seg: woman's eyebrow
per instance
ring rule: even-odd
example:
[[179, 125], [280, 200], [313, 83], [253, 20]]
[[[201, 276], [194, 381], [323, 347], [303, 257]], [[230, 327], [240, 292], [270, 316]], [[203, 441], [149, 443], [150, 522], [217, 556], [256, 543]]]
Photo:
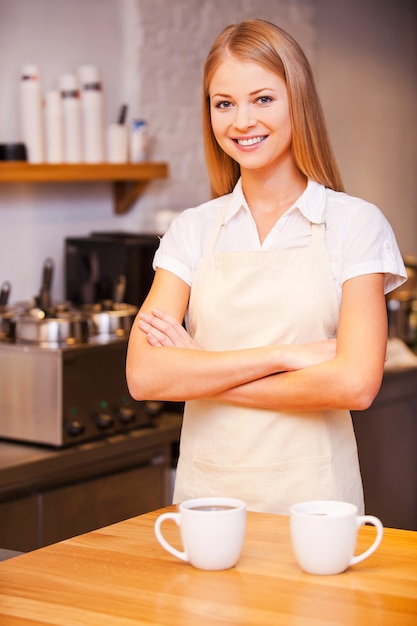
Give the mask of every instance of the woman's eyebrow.
[[[261, 92], [266, 91], [271, 91], [275, 90], [271, 87], [263, 87], [259, 89], [257, 89], [249, 93], [249, 96], [253, 96], [256, 95]], [[234, 97], [229, 94], [217, 93], [215, 93], [210, 96], [212, 98], [217, 97], [226, 98], [230, 98]]]

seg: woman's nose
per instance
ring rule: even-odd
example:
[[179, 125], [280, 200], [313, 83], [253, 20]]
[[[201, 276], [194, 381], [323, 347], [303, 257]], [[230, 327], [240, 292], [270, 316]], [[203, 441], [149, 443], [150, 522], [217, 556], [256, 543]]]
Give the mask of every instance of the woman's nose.
[[252, 127], [256, 125], [256, 120], [250, 107], [244, 106], [236, 106], [235, 111], [234, 123], [234, 127], [239, 130], [245, 130]]

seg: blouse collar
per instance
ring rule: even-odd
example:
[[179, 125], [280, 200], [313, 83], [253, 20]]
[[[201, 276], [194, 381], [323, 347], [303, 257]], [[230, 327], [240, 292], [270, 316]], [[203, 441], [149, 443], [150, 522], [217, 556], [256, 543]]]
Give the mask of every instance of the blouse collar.
[[[326, 198], [326, 188], [321, 184], [315, 181], [309, 179], [305, 190], [294, 203], [285, 213], [288, 213], [298, 209], [310, 222], [319, 224], [324, 222], [324, 213]], [[235, 186], [233, 191], [230, 195], [230, 202], [225, 214], [224, 223], [226, 224], [236, 215], [238, 211], [243, 210], [250, 212], [250, 210], [243, 192], [242, 187], [241, 178], [240, 177]]]

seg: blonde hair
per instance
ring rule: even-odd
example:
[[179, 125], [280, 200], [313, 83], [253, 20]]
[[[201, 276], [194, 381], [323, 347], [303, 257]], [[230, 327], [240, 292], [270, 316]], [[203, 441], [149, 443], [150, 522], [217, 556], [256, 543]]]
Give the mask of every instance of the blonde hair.
[[292, 149], [297, 166], [305, 176], [337, 191], [344, 191], [343, 186], [331, 146], [321, 105], [316, 89], [310, 64], [298, 43], [286, 32], [272, 23], [262, 20], [254, 19], [226, 27], [215, 40], [204, 65], [203, 91], [203, 131], [206, 159], [213, 197], [220, 196], [231, 192], [240, 175], [240, 166], [220, 148], [214, 136], [211, 123], [209, 90], [213, 75], [228, 53], [239, 60], [254, 62], [283, 78], [287, 87], [292, 134]]

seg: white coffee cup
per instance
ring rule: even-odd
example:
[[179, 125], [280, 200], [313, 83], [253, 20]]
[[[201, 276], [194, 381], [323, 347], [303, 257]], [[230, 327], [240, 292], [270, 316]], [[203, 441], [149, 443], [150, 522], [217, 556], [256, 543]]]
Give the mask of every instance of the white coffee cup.
[[[239, 499], [220, 497], [203, 497], [185, 501], [179, 505], [179, 512], [169, 512], [161, 514], [155, 522], [155, 534], [161, 545], [170, 553], [179, 559], [188, 562], [196, 568], [206, 570], [223, 570], [233, 567], [238, 561], [243, 546], [246, 528], [246, 503]], [[180, 528], [181, 539], [184, 550], [180, 551], [172, 546], [165, 538], [162, 533], [161, 526], [166, 520], [173, 520]]]
[[[343, 572], [350, 566], [359, 563], [372, 554], [378, 548], [383, 536], [383, 524], [377, 517], [369, 515], [359, 516], [357, 507], [350, 503], [338, 501], [311, 501], [296, 504], [290, 507], [290, 526], [292, 546], [297, 562], [304, 571], [313, 574], [329, 575]], [[374, 525], [377, 532], [375, 540], [367, 550], [358, 555], [354, 556], [358, 531], [360, 527], [366, 523]]]

